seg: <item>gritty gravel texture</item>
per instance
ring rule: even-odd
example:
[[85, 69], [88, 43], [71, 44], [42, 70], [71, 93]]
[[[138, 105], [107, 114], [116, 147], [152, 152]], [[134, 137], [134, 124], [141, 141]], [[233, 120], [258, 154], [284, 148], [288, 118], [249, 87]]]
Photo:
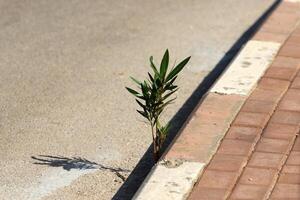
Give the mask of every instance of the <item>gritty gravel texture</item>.
[[[159, 60], [166, 47], [170, 50], [172, 62], [191, 55], [192, 59], [189, 65], [183, 72], [178, 82], [181, 88], [177, 95], [178, 99], [165, 113], [166, 119], [170, 119], [206, 75], [224, 55], [224, 54], [240, 36], [271, 4], [272, 0], [253, 0], [249, 1], [231, 0], [206, 0], [200, 1], [188, 0], [184, 1], [172, 0], [136, 1], [132, 0], [112, 1], [106, 0], [98, 1], [62, 0], [52, 1], [42, 0], [38, 1], [30, 0], [0, 0], [0, 159], [0, 200], [53, 199], [73, 200], [78, 199], [110, 199], [122, 184], [122, 179], [109, 169], [97, 169], [102, 165], [115, 169], [132, 170], [151, 142], [148, 127], [135, 111], [136, 105], [133, 99], [123, 88], [127, 85], [132, 85], [127, 76], [143, 77], [149, 68], [148, 57], [152, 55]], [[80, 157], [96, 163], [84, 165], [71, 157]], [[45, 158], [38, 155], [61, 156], [67, 158]], [[38, 163], [32, 156], [45, 159]], [[119, 172], [126, 177], [129, 171]]]

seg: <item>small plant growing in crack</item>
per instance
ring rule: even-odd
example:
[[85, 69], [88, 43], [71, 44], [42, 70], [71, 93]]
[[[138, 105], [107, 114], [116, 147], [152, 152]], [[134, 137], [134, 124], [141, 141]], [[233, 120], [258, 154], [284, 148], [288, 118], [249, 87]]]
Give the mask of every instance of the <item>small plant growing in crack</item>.
[[142, 109], [136, 111], [143, 116], [150, 123], [153, 142], [153, 159], [157, 162], [160, 156], [162, 146], [165, 140], [168, 133], [170, 127], [169, 123], [163, 125], [160, 120], [161, 115], [165, 108], [177, 98], [171, 98], [174, 93], [178, 90], [178, 86], [174, 84], [177, 78], [179, 73], [189, 61], [190, 57], [186, 58], [177, 65], [173, 67], [169, 70], [169, 52], [167, 48], [161, 61], [159, 69], [155, 66], [152, 55], [150, 58], [150, 66], [153, 70], [153, 74], [148, 72], [148, 80], [140, 81], [132, 77], [130, 77], [138, 86], [140, 92], [130, 88], [126, 87], [127, 90], [136, 97], [136, 102]]

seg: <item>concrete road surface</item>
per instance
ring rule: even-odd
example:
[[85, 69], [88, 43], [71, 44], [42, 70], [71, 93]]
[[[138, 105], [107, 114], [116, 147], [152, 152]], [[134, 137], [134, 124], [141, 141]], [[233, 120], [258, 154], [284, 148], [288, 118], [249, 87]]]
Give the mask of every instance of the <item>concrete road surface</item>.
[[123, 87], [133, 85], [127, 76], [143, 77], [149, 69], [148, 57], [152, 54], [158, 61], [167, 47], [170, 51], [172, 63], [190, 55], [192, 60], [182, 74], [178, 82], [181, 88], [177, 95], [178, 99], [165, 113], [166, 119], [170, 119], [202, 80], [214, 67], [232, 45], [262, 14], [274, 2], [270, 0], [155, 0], [151, 1], [123, 0], [118, 1], [100, 0], [58, 0], [54, 1], [44, 0], [0, 0], [0, 200], [16, 200], [59, 199], [63, 200], [86, 199], [110, 199], [122, 184], [122, 178], [128, 176], [151, 142], [149, 128], [135, 111], [136, 105], [132, 97]]

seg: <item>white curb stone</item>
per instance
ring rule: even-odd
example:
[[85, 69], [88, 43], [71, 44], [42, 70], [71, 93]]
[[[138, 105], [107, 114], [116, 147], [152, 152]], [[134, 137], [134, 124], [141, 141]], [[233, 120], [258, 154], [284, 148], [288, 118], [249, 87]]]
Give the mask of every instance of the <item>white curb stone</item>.
[[280, 43], [271, 42], [257, 41], [252, 40], [247, 43], [243, 49], [235, 59], [228, 67], [228, 69], [217, 82], [210, 91], [221, 94], [234, 94], [243, 95], [247, 96], [252, 90], [269, 65], [271, 64], [281, 45]]
[[151, 171], [147, 177], [143, 184], [135, 195], [133, 199], [140, 200], [181, 200], [186, 199], [190, 191], [197, 180], [200, 174], [204, 167], [204, 163], [194, 162], [184, 162], [169, 166], [166, 162], [161, 162], [155, 166]]

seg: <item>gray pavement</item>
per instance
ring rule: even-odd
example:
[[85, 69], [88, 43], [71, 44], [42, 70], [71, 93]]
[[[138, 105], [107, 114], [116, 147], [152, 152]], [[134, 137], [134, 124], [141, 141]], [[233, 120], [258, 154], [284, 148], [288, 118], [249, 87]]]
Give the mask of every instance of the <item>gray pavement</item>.
[[149, 69], [148, 59], [151, 54], [158, 61], [167, 47], [174, 62], [190, 55], [192, 59], [189, 65], [183, 72], [178, 82], [181, 88], [177, 95], [178, 99], [165, 113], [166, 120], [171, 118], [195, 89], [205, 76], [209, 73], [237, 39], [241, 36], [274, 1], [270, 0], [200, 0], [172, 0], [136, 1], [132, 0], [112, 1], [107, 0], [97, 1], [64, 0], [50, 1], [43, 0], [37, 1], [0, 0], [0, 200], [50, 199], [110, 199], [122, 184], [122, 176], [127, 177], [147, 148], [151, 142], [149, 128], [135, 111], [136, 105], [133, 98], [125, 91], [124, 87], [132, 84], [127, 76], [143, 77]]

